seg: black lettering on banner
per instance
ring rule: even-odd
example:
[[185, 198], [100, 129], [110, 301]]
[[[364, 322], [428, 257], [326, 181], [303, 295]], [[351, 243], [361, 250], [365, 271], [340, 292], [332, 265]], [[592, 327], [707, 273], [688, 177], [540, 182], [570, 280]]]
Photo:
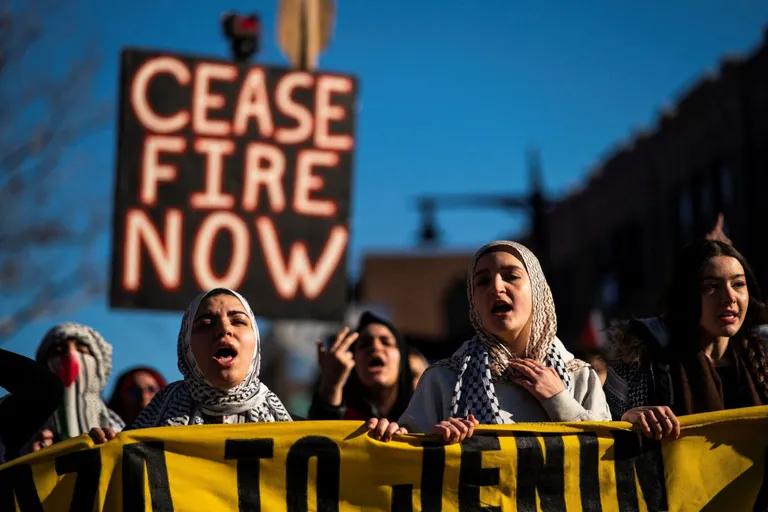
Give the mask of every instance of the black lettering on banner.
[[536, 492], [538, 491], [542, 511], [546, 512], [559, 511], [565, 511], [564, 486], [564, 448], [562, 436], [553, 434], [538, 434], [543, 438], [546, 454], [545, 458], [536, 436], [524, 433], [514, 434], [517, 448], [517, 511], [536, 511]]
[[636, 474], [648, 511], [668, 510], [663, 460], [660, 442], [640, 437], [636, 432], [614, 431], [614, 446], [615, 472], [617, 484], [618, 507], [621, 512], [638, 510], [638, 499], [635, 478]]
[[56, 474], [60, 475], [71, 473], [76, 473], [75, 486], [69, 510], [75, 512], [93, 510], [95, 506], [101, 469], [101, 455], [99, 449], [89, 449], [66, 454], [56, 458], [55, 463]]
[[310, 457], [317, 457], [317, 480], [316, 484], [317, 506], [317, 512], [338, 512], [339, 504], [340, 452], [338, 446], [330, 439], [320, 436], [307, 436], [300, 439], [292, 445], [287, 455], [286, 468], [286, 503], [288, 512], [304, 512], [308, 510], [308, 466]]
[[[445, 448], [443, 442], [427, 441], [422, 444], [423, 451], [420, 494], [421, 498], [421, 512], [441, 512], [442, 506], [442, 491], [445, 462]], [[399, 484], [392, 486], [392, 498], [391, 511], [412, 511], [412, 502], [413, 484]]]
[[0, 472], [0, 510], [16, 510], [16, 504], [14, 501], [14, 494], [18, 505], [20, 512], [42, 512], [43, 510], [35, 485], [30, 465], [24, 464], [20, 464], [1, 471]]
[[422, 444], [423, 454], [421, 480], [421, 506], [423, 512], [441, 512], [442, 506], [442, 494], [443, 480], [445, 465], [445, 448], [442, 442], [427, 441]]
[[579, 462], [580, 472], [580, 484], [581, 506], [583, 511], [592, 512], [602, 512], [601, 502], [599, 474], [598, 472], [599, 450], [597, 435], [593, 433], [586, 433], [577, 435], [580, 445], [580, 458]]
[[261, 510], [260, 497], [260, 458], [273, 458], [273, 447], [274, 443], [272, 439], [251, 439], [247, 440], [225, 440], [225, 459], [237, 459], [237, 467], [238, 508], [240, 512]]
[[484, 486], [497, 486], [499, 482], [499, 467], [487, 468], [482, 468], [482, 455], [483, 451], [500, 450], [500, 444], [498, 438], [494, 435], [483, 435], [473, 437], [464, 441], [461, 445], [461, 462], [459, 476], [459, 487], [458, 491], [460, 511], [496, 512], [501, 508], [497, 506], [482, 506], [480, 502], [480, 488]]
[[392, 493], [391, 512], [412, 512], [413, 508], [412, 504], [413, 484], [398, 484], [392, 486]]
[[123, 446], [122, 463], [123, 511], [145, 511], [144, 494], [144, 469], [146, 464], [151, 503], [153, 512], [173, 512], [173, 504], [170, 492], [164, 449], [164, 443], [159, 441], [146, 442], [130, 444]]

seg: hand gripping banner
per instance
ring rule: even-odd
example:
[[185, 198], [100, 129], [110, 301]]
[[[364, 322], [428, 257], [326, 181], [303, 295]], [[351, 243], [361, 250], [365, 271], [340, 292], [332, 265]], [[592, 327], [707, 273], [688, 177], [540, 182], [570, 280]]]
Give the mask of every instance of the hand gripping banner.
[[499, 511], [768, 510], [767, 450], [768, 446], [768, 406], [685, 416], [680, 440], [659, 442], [643, 439], [621, 422], [548, 423], [478, 427], [475, 436], [460, 445], [445, 446], [429, 436], [406, 435], [386, 444], [369, 438], [359, 422], [304, 422], [231, 426], [214, 425], [144, 429], [120, 434], [116, 440], [97, 447], [85, 435], [0, 466], [0, 510], [45, 511], [123, 510], [128, 511], [337, 511], [368, 510], [395, 511]]

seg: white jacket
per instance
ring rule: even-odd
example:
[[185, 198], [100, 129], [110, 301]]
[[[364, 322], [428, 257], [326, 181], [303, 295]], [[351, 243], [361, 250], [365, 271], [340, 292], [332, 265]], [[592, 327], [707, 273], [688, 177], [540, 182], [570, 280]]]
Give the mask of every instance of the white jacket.
[[[504, 423], [553, 421], [558, 422], [569, 422], [591, 420], [612, 420], [609, 409], [598, 374], [587, 364], [571, 372], [573, 383], [573, 394], [566, 389], [544, 401], [540, 402], [524, 388], [509, 382], [495, 381], [494, 385], [499, 402], [500, 412]], [[435, 424], [450, 417], [451, 399], [459, 372], [445, 366], [433, 365], [424, 372], [409, 404], [397, 423], [411, 431], [429, 433]], [[573, 360], [574, 356], [556, 339], [557, 347], [566, 363]]]

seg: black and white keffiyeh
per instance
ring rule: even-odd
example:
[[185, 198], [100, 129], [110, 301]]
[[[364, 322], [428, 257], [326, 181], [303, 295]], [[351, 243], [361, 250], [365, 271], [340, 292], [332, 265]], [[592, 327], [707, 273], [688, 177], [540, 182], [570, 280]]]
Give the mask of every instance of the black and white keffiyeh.
[[[480, 248], [471, 260], [467, 277], [467, 291], [470, 308], [470, 320], [477, 334], [449, 358], [436, 364], [454, 369], [458, 374], [451, 402], [451, 416], [464, 417], [471, 413], [483, 424], [503, 423], [494, 382], [510, 380], [514, 376], [509, 367], [509, 361], [517, 356], [531, 358], [555, 369], [570, 393], [573, 385], [570, 372], [587, 364], [574, 358], [566, 364], [563, 358], [564, 347], [556, 336], [557, 322], [553, 298], [538, 260], [533, 253], [521, 244], [510, 241], [494, 241]], [[473, 306], [473, 296], [472, 277], [479, 258], [491, 251], [507, 251], [522, 261], [530, 279], [532, 299], [532, 312], [530, 336], [524, 353], [519, 355], [512, 354], [503, 343], [483, 327], [480, 316]]]
[[[216, 288], [200, 295], [191, 302], [183, 316], [177, 343], [178, 367], [185, 380], [172, 383], [156, 395], [148, 406], [129, 428], [141, 428], [170, 425], [187, 425], [207, 423], [206, 418], [224, 416], [234, 423], [291, 421], [291, 417], [278, 397], [267, 388], [258, 378], [260, 367], [260, 338], [254, 315], [247, 301], [238, 292], [225, 288]], [[206, 298], [222, 293], [229, 294], [237, 298], [242, 304], [250, 319], [256, 342], [252, 361], [246, 376], [240, 384], [225, 391], [212, 386], [204, 377], [195, 359], [190, 346], [190, 338], [195, 316], [200, 305]]]

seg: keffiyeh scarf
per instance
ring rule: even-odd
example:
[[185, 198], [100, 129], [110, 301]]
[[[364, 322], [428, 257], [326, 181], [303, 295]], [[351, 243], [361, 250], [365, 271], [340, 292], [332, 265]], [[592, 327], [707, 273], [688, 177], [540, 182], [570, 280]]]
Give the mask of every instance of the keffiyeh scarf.
[[[59, 324], [50, 329], [43, 339], [36, 353], [37, 361], [46, 365], [51, 371], [59, 376], [65, 386], [62, 404], [54, 413], [51, 424], [57, 435], [64, 439], [75, 437], [87, 432], [93, 427], [110, 427], [117, 431], [121, 430], [124, 424], [120, 417], [106, 406], [101, 397], [101, 392], [105, 387], [112, 368], [112, 348], [97, 331], [85, 325], [71, 322]], [[55, 364], [50, 352], [54, 347], [73, 339], [77, 343], [88, 347], [90, 354], [79, 351], [72, 353], [65, 351]]]
[[[516, 357], [531, 358], [555, 369], [567, 389], [572, 393], [572, 379], [569, 373], [587, 364], [574, 359], [566, 364], [562, 356], [564, 348], [556, 337], [557, 323], [553, 298], [538, 260], [531, 251], [519, 243], [508, 241], [496, 241], [485, 245], [476, 252], [471, 262], [467, 276], [467, 291], [470, 308], [470, 320], [477, 334], [462, 346], [451, 358], [436, 363], [454, 369], [458, 374], [451, 401], [451, 415], [455, 417], [465, 417], [471, 413], [483, 424], [503, 423], [494, 382], [510, 380], [514, 376], [509, 367], [509, 361]], [[479, 314], [473, 306], [473, 294], [472, 277], [479, 258], [492, 251], [505, 251], [519, 258], [524, 265], [530, 279], [532, 299], [532, 314], [529, 340], [524, 353], [517, 356], [511, 353], [504, 344], [483, 327]]]
[[[200, 295], [191, 302], [184, 314], [177, 342], [178, 367], [185, 380], [172, 383], [155, 396], [152, 401], [129, 428], [140, 428], [171, 425], [186, 425], [210, 423], [210, 417], [228, 417], [232, 423], [291, 421], [291, 417], [278, 397], [267, 388], [258, 378], [260, 367], [260, 338], [254, 315], [247, 301], [235, 291], [224, 288], [217, 288]], [[224, 392], [208, 383], [198, 366], [190, 346], [191, 330], [200, 304], [207, 298], [222, 293], [230, 294], [238, 299], [249, 316], [255, 339], [254, 353], [247, 375], [240, 384]]]

